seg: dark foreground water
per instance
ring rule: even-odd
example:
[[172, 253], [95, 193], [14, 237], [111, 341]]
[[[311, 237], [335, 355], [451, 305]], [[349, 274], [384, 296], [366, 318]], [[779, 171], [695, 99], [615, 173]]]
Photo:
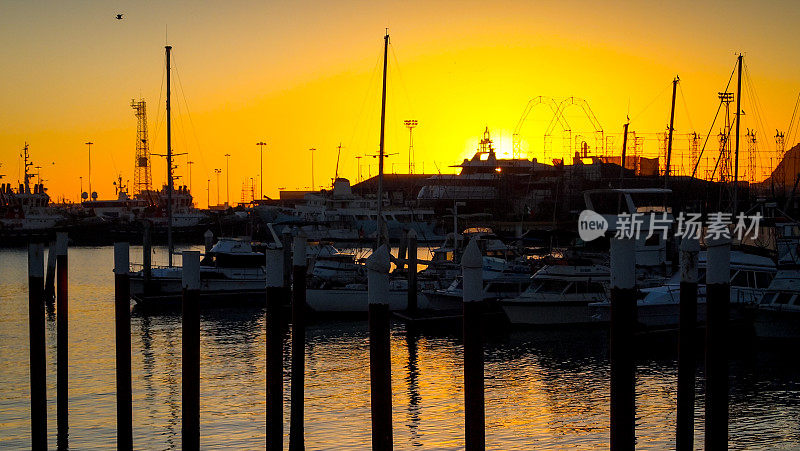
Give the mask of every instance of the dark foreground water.
[[[608, 447], [609, 383], [606, 337], [603, 331], [527, 331], [492, 336], [486, 346], [486, 443], [490, 449], [604, 449]], [[115, 386], [112, 248], [70, 248], [70, 446], [82, 450], [115, 447]], [[258, 449], [265, 444], [265, 331], [263, 309], [207, 312], [201, 317], [201, 442], [204, 449]], [[410, 333], [399, 323], [392, 328], [392, 367], [394, 438], [396, 449], [463, 449], [462, 350], [459, 335], [445, 331]], [[366, 321], [315, 322], [308, 327], [305, 416], [307, 449], [364, 449], [370, 446], [368, 346]], [[800, 366], [795, 349], [737, 345], [731, 368], [731, 449], [800, 449]], [[138, 449], [180, 448], [181, 335], [179, 314], [133, 314], [131, 327], [132, 341], [134, 445]], [[26, 251], [3, 249], [0, 253], [0, 449], [30, 448]], [[665, 339], [643, 344], [653, 348], [638, 363], [637, 396], [638, 449], [674, 448], [676, 385], [675, 353]], [[46, 325], [50, 447], [55, 448], [55, 372], [56, 356], [55, 315], [48, 315]], [[702, 371], [698, 369], [695, 446], [702, 447]], [[285, 429], [288, 434], [289, 348], [286, 341]]]

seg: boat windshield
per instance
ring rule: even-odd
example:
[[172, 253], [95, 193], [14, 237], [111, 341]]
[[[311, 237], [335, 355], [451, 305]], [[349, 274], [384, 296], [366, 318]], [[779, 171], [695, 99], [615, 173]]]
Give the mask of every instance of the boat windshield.
[[537, 285], [532, 286], [534, 292], [539, 293], [555, 293], [559, 294], [563, 292], [570, 285], [569, 281], [558, 280], [552, 279], [544, 279]]

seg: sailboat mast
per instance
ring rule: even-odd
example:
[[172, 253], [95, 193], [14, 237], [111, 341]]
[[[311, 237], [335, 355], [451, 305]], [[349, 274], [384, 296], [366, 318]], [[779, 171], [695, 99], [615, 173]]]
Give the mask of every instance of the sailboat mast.
[[666, 153], [666, 163], [665, 172], [664, 187], [668, 188], [668, 181], [670, 173], [671, 155], [672, 149], [674, 117], [677, 85], [679, 81], [677, 74], [673, 82], [671, 109], [669, 126], [668, 135], [668, 139]]
[[166, 104], [167, 145], [167, 223], [168, 253], [168, 262], [171, 267], [173, 263], [173, 255], [174, 249], [172, 233], [172, 210], [173, 206], [172, 202], [173, 194], [172, 154], [171, 143], [171, 103], [170, 62], [171, 46], [166, 46]]
[[738, 208], [738, 181], [739, 159], [740, 130], [741, 114], [741, 91], [742, 69], [743, 58], [741, 53], [738, 57], [738, 75], [736, 100], [737, 104], [736, 117], [735, 142], [735, 159], [734, 180], [733, 203], [733, 212], [735, 215]]
[[383, 224], [382, 207], [383, 189], [384, 145], [385, 125], [386, 95], [387, 73], [387, 61], [389, 37], [387, 28], [384, 38], [385, 42], [384, 49], [383, 74], [382, 91], [381, 122], [380, 133], [379, 156], [378, 186], [377, 191], [377, 219], [376, 223], [377, 243], [377, 249], [382, 243]]

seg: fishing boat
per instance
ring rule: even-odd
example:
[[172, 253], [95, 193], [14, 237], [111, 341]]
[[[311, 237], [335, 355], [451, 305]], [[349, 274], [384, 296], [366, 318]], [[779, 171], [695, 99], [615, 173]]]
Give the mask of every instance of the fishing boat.
[[29, 146], [26, 142], [21, 155], [24, 159], [24, 181], [19, 186], [17, 190], [13, 189], [10, 183], [0, 184], [0, 238], [6, 239], [15, 237], [22, 238], [31, 234], [45, 233], [54, 228], [65, 223], [67, 217], [50, 205], [50, 198], [41, 180], [37, 183], [33, 183], [34, 174], [30, 173], [29, 168], [35, 164], [30, 161]]

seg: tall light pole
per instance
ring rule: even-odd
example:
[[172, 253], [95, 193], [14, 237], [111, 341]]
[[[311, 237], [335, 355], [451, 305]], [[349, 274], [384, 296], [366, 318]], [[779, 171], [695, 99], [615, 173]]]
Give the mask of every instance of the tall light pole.
[[357, 160], [357, 182], [360, 182], [361, 180], [361, 160], [362, 156], [357, 156], [355, 157]]
[[311, 190], [313, 191], [315, 190], [314, 175], [314, 154], [315, 148], [310, 148], [311, 156]]
[[404, 124], [409, 130], [409, 153], [408, 157], [409, 159], [408, 166], [409, 174], [413, 174], [413, 130], [418, 124], [418, 120], [404, 120]]
[[217, 187], [217, 206], [221, 205], [220, 204], [220, 196], [219, 192], [220, 184], [219, 176], [222, 171], [221, 169], [215, 168], [214, 171], [216, 175]]
[[88, 186], [89, 184], [88, 192], [89, 198], [91, 201], [92, 196], [91, 177], [91, 146], [94, 142], [87, 142], [85, 143], [88, 147]]
[[82, 181], [83, 177], [81, 176], [79, 177], [80, 181], [80, 189], [79, 198], [79, 202], [82, 202], [83, 186]]
[[211, 178], [207, 179], [207, 208], [210, 209], [210, 184]]
[[231, 155], [226, 153], [224, 156], [226, 157], [226, 206], [230, 206], [229, 187], [229, 178], [230, 174], [229, 167], [229, 160]]
[[267, 143], [263, 141], [261, 141], [255, 144], [260, 147], [260, 170], [261, 174], [260, 185], [261, 198], [263, 199], [264, 198], [263, 189], [263, 148]]

